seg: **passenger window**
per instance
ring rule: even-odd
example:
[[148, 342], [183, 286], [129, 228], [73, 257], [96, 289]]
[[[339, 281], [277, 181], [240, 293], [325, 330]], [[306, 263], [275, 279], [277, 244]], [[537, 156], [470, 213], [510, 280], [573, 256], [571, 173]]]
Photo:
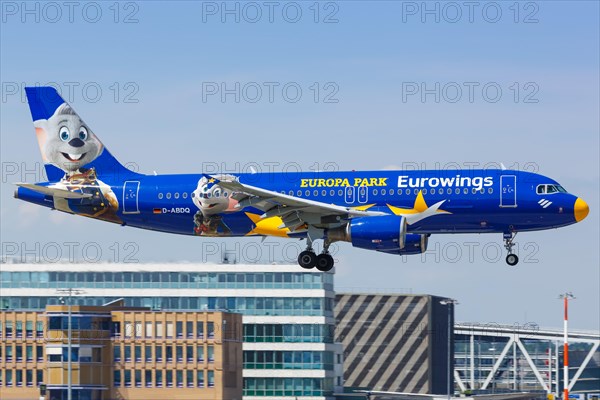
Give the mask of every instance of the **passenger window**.
[[188, 195], [187, 192], [183, 192], [182, 197], [185, 199], [187, 199]]
[[298, 197], [302, 196], [302, 191], [300, 190], [297, 191], [297, 195]]
[[179, 198], [179, 194], [177, 191], [174, 195], [174, 198], [177, 199]]
[[159, 193], [158, 196], [159, 199], [162, 199], [163, 197], [163, 193]]
[[166, 198], [169, 199], [171, 198], [171, 194], [169, 191], [166, 195]]

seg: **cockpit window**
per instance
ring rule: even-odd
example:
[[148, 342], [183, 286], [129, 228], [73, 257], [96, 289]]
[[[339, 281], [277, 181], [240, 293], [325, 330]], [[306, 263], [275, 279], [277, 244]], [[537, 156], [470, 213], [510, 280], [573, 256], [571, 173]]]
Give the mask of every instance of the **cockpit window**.
[[539, 194], [551, 194], [560, 192], [561, 193], [567, 193], [567, 192], [562, 186], [558, 185], [551, 184], [547, 184], [545, 185], [538, 185], [536, 189], [536, 193]]
[[536, 191], [537, 194], [545, 194], [546, 190], [545, 191], [546, 185], [538, 185]]

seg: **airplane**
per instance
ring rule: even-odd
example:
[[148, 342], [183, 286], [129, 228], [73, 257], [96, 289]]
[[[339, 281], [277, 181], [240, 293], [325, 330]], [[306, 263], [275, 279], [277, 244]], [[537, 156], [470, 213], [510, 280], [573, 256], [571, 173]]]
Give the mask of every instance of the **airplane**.
[[[27, 87], [25, 89], [48, 181], [35, 183], [17, 183], [16, 198], [52, 209], [133, 227], [177, 234], [215, 237], [270, 236], [306, 239], [306, 249], [299, 254], [298, 263], [302, 268], [329, 272], [335, 264], [328, 247], [335, 242], [350, 242], [354, 247], [396, 255], [420, 254], [426, 251], [430, 235], [440, 234], [502, 233], [507, 254], [506, 262], [513, 267], [520, 260], [513, 250], [516, 233], [557, 228], [580, 222], [589, 214], [589, 207], [584, 200], [568, 192], [555, 180], [536, 173], [503, 169], [396, 171], [368, 171], [269, 173], [150, 175], [135, 172], [122, 165], [109, 151], [91, 129], [53, 87]], [[318, 256], [312, 247], [315, 240], [323, 240], [323, 250]]]

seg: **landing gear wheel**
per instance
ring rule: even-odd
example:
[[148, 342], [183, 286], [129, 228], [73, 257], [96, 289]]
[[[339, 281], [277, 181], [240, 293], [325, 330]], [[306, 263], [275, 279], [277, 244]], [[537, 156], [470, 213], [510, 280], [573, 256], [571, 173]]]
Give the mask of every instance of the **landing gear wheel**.
[[333, 268], [334, 264], [334, 260], [333, 258], [330, 254], [326, 253], [321, 253], [323, 254], [318, 255], [316, 261], [316, 267], [319, 271], [323, 272], [327, 272], [331, 270]]
[[517, 255], [515, 254], [508, 254], [506, 258], [506, 263], [511, 266], [515, 266], [518, 263], [519, 259]]
[[301, 252], [298, 257], [298, 263], [301, 267], [306, 269], [310, 269], [316, 266], [317, 262], [317, 258], [316, 254], [312, 251], [308, 250]]

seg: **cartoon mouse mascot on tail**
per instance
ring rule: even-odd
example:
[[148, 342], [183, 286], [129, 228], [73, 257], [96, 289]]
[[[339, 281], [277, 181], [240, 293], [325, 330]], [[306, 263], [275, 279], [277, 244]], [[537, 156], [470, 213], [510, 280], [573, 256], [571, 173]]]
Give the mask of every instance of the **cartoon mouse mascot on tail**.
[[119, 208], [119, 204], [117, 198], [110, 187], [97, 178], [95, 168], [83, 168], [97, 158], [103, 151], [104, 147], [91, 130], [66, 102], [59, 106], [51, 117], [47, 119], [39, 119], [34, 122], [36, 134], [44, 162], [52, 164], [64, 171], [65, 175], [54, 187], [91, 195], [91, 197], [83, 199], [55, 199], [55, 207], [60, 210], [110, 221], [120, 223], [120, 219], [116, 214]]

